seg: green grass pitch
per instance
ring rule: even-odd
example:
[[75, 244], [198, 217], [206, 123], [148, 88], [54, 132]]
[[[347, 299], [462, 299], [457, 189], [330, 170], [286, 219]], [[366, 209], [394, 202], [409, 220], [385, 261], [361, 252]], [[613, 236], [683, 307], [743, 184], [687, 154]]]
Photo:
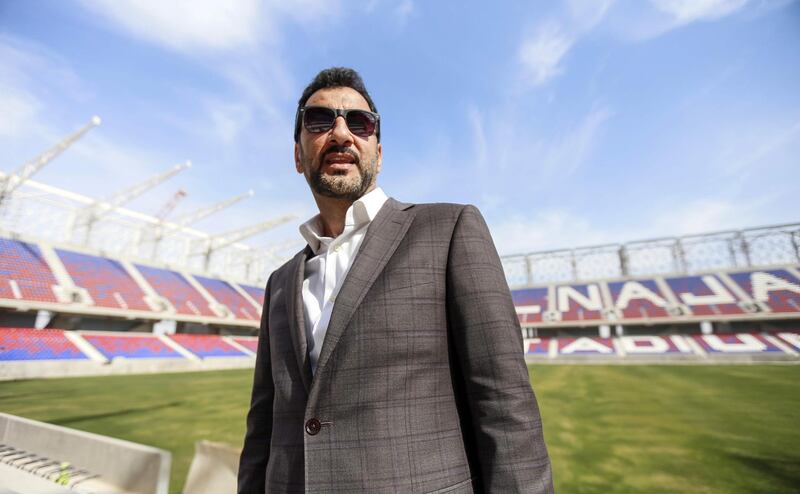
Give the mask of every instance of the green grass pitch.
[[[566, 366], [533, 366], [529, 368], [540, 405], [558, 493], [788, 493], [800, 491], [800, 366]], [[0, 382], [0, 411], [159, 447], [173, 452], [171, 492], [180, 493], [193, 455], [194, 441], [205, 439], [241, 446], [250, 389], [252, 370]]]

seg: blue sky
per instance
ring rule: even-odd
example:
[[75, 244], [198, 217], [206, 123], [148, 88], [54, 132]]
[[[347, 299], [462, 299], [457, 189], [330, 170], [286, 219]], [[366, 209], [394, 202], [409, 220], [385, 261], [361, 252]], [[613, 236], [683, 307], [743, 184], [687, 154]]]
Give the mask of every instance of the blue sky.
[[98, 114], [104, 122], [34, 179], [99, 198], [190, 158], [194, 166], [131, 204], [134, 209], [154, 214], [180, 187], [190, 194], [175, 211], [177, 215], [254, 188], [256, 196], [197, 226], [216, 233], [288, 213], [297, 214], [296, 222], [248, 241], [257, 247], [299, 238], [295, 226], [316, 212], [304, 179], [295, 173], [292, 155], [292, 121], [298, 94], [320, 68], [343, 64], [360, 70], [382, 116], [384, 163], [379, 183], [388, 194], [405, 201], [474, 203], [481, 208], [502, 254], [799, 221], [800, 179], [800, 2], [781, 0], [568, 0], [560, 2], [491, 2], [302, 0], [295, 2], [240, 0], [119, 1], [107, 0], [25, 2], [0, 0], [0, 170], [10, 172]]

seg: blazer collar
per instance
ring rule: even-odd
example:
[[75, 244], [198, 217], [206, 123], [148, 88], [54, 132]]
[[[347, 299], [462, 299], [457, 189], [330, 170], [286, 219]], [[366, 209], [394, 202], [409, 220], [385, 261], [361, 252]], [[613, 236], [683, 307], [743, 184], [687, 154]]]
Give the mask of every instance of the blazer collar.
[[[370, 224], [358, 252], [337, 296], [318, 361], [316, 371], [312, 376], [318, 376], [322, 374], [336, 346], [355, 311], [399, 245], [414, 218], [414, 214], [409, 209], [412, 205], [389, 198]], [[317, 379], [312, 377], [305, 328], [302, 289], [304, 277], [304, 265], [308, 257], [314, 255], [308, 246], [294, 257], [290, 271], [289, 301], [288, 305], [290, 330], [300, 372], [305, 387], [308, 393]]]
[[305, 262], [312, 255], [311, 247], [307, 246], [292, 259], [288, 274], [287, 306], [289, 330], [302, 381], [307, 393], [311, 388], [312, 375], [305, 328], [302, 292]]

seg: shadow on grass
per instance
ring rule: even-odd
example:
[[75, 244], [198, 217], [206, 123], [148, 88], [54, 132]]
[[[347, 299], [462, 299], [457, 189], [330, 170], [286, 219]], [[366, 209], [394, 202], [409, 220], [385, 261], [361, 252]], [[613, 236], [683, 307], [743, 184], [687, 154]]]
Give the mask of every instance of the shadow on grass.
[[128, 415], [132, 414], [182, 406], [185, 403], [181, 401], [176, 401], [167, 403], [154, 405], [149, 407], [129, 408], [111, 412], [96, 414], [77, 415], [51, 419], [47, 422], [64, 426], [89, 420], [101, 419]]
[[13, 400], [17, 401], [21, 399], [32, 397], [40, 397], [42, 393], [34, 392], [30, 392], [28, 393], [6, 394], [0, 395], [0, 401], [9, 400], [9, 401]]
[[737, 454], [730, 454], [729, 457], [764, 476], [768, 476], [774, 479], [776, 484], [786, 488], [788, 492], [796, 492], [797, 486], [800, 486], [800, 459], [788, 459], [768, 458], [749, 456]]

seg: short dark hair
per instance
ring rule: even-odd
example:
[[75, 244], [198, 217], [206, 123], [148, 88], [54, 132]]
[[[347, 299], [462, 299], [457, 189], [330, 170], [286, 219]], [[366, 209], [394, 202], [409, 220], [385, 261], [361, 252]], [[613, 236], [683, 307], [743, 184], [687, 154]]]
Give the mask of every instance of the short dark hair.
[[[304, 107], [308, 99], [318, 90], [327, 88], [348, 87], [353, 89], [363, 96], [372, 112], [378, 113], [376, 106], [371, 98], [361, 77], [358, 72], [351, 68], [343, 67], [332, 67], [319, 72], [308, 86], [304, 90], [298, 102], [295, 124], [294, 137], [295, 142], [299, 142], [299, 137], [301, 129], [300, 114], [299, 110]], [[376, 137], [380, 142], [380, 127], [378, 123], [376, 130]]]

